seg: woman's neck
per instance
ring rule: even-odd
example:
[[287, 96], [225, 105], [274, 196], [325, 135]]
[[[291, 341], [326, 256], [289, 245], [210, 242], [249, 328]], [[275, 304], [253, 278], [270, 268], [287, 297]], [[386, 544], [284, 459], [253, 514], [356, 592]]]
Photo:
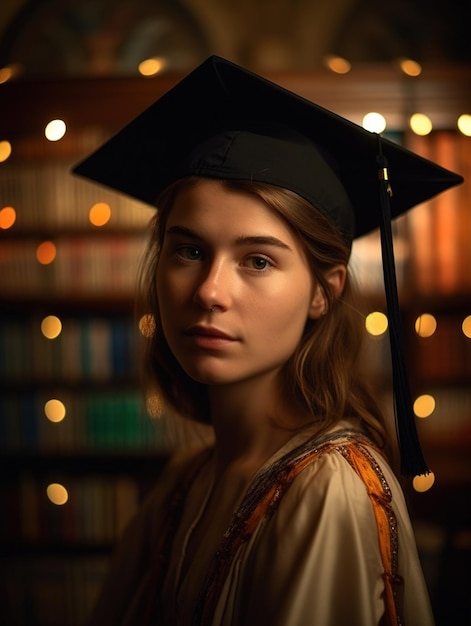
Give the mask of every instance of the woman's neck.
[[236, 385], [210, 388], [209, 392], [212, 418], [216, 436], [215, 447], [218, 471], [223, 471], [233, 464], [246, 466], [248, 471], [260, 468], [278, 450], [290, 440], [297, 430], [313, 420], [298, 408], [291, 406], [281, 398], [278, 385], [271, 384], [270, 381], [245, 381]]

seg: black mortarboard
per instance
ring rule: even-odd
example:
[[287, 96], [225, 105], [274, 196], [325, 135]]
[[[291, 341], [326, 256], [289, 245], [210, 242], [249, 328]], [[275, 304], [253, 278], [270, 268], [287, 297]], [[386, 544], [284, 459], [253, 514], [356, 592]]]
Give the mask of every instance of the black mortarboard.
[[[390, 220], [412, 207], [461, 182], [461, 177], [279, 86], [224, 59], [213, 56], [208, 59], [74, 169], [75, 173], [153, 205], [161, 191], [178, 178], [194, 175], [220, 179], [239, 179], [270, 183], [297, 192], [324, 213], [343, 234], [348, 243], [379, 226], [381, 230], [383, 262], [392, 354], [398, 435], [403, 473], [413, 475], [428, 472], [417, 437], [407, 377], [405, 373]], [[391, 186], [394, 194], [390, 201]]]

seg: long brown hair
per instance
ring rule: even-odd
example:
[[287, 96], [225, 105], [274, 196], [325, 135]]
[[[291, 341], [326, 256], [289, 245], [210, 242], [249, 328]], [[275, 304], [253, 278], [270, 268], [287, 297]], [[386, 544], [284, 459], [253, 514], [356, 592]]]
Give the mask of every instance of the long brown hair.
[[[302, 245], [314, 277], [324, 293], [327, 305], [326, 314], [315, 320], [307, 320], [302, 339], [294, 353], [283, 367], [281, 384], [288, 403], [305, 408], [326, 429], [345, 417], [359, 418], [365, 430], [381, 445], [385, 444], [386, 434], [383, 415], [367, 384], [361, 364], [364, 327], [351, 277], [348, 275], [341, 298], [334, 297], [325, 278], [327, 269], [340, 264], [347, 266], [351, 250], [341, 235], [322, 214], [296, 193], [267, 184], [244, 181], [220, 181], [227, 189], [254, 194], [283, 217]], [[161, 330], [156, 281], [157, 268], [168, 215], [176, 195], [181, 190], [197, 183], [198, 178], [192, 177], [175, 182], [157, 199], [158, 210], [151, 223], [151, 236], [142, 268], [140, 281], [143, 311], [155, 319], [155, 331], [147, 343], [144, 364], [144, 371], [148, 385], [157, 390], [172, 410], [186, 417], [205, 423], [209, 421], [207, 386], [196, 382], [185, 373], [171, 352]]]

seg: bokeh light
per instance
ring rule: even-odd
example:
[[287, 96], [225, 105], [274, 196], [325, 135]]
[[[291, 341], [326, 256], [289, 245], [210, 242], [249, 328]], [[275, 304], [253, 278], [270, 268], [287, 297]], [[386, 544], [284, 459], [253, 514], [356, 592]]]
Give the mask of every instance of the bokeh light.
[[12, 227], [16, 221], [16, 212], [14, 208], [9, 206], [5, 206], [0, 211], [0, 229], [6, 230]]
[[466, 136], [471, 136], [471, 115], [469, 114], [463, 114], [461, 115], [460, 115], [457, 121], [457, 126], [460, 132]]
[[52, 503], [58, 505], [64, 505], [68, 500], [68, 493], [66, 488], [62, 485], [58, 483], [50, 483], [47, 488], [47, 496]]
[[379, 113], [375, 112], [371, 112], [366, 114], [363, 118], [362, 123], [363, 128], [371, 132], [380, 133], [384, 131], [386, 127], [386, 121], [383, 115]]
[[66, 414], [66, 408], [63, 402], [57, 399], [50, 399], [45, 403], [44, 408], [44, 412], [48, 420], [55, 423], [59, 423], [65, 418]]
[[158, 57], [154, 57], [143, 60], [138, 66], [138, 70], [141, 75], [146, 76], [153, 76], [163, 71], [167, 65], [165, 59]]
[[50, 121], [45, 128], [45, 134], [46, 138], [50, 141], [57, 141], [61, 139], [65, 135], [66, 131], [66, 125], [64, 121], [60, 119], [56, 119]]
[[384, 313], [377, 311], [371, 313], [366, 317], [365, 322], [365, 327], [367, 331], [370, 335], [377, 336], [383, 335], [387, 331], [388, 325], [388, 318]]
[[422, 72], [422, 66], [418, 62], [408, 58], [400, 58], [399, 61], [399, 65], [403, 73], [409, 76], [414, 77], [419, 76]]
[[340, 74], [344, 74], [348, 73], [351, 69], [351, 63], [347, 59], [334, 55], [327, 55], [324, 59], [324, 65], [330, 70], [335, 73]]
[[12, 147], [9, 141], [5, 140], [1, 140], [3, 141], [0, 141], [0, 162], [3, 162], [7, 160], [10, 156], [12, 152]]
[[111, 216], [111, 208], [107, 203], [103, 202], [98, 202], [92, 206], [89, 212], [89, 221], [95, 226], [102, 226], [106, 224], [110, 220]]
[[36, 252], [36, 257], [39, 263], [43, 265], [47, 265], [53, 262], [56, 257], [57, 251], [56, 247], [54, 243], [50, 241], [45, 241], [38, 245]]
[[437, 327], [437, 321], [435, 317], [430, 314], [426, 313], [421, 315], [416, 319], [415, 326], [415, 330], [417, 334], [421, 337], [428, 337], [432, 336], [435, 332]]
[[53, 315], [49, 315], [42, 320], [41, 325], [41, 330], [44, 336], [49, 339], [54, 339], [59, 336], [62, 330], [62, 322], [58, 317]]
[[471, 315], [465, 318], [462, 323], [462, 331], [464, 335], [468, 338], [471, 338]]
[[420, 136], [424, 136], [429, 135], [433, 128], [432, 120], [426, 115], [422, 113], [416, 113], [411, 116], [409, 121], [411, 130], [416, 134]]
[[417, 398], [414, 402], [413, 407], [414, 413], [417, 417], [421, 418], [425, 418], [430, 416], [434, 412], [436, 404], [435, 398], [429, 394], [423, 394]]

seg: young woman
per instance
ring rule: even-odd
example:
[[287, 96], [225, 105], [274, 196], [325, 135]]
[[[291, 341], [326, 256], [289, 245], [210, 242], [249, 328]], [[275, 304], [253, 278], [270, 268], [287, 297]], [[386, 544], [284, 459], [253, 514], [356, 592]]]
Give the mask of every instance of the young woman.
[[[370, 195], [370, 151], [375, 172], [375, 144], [364, 131], [229, 63], [214, 57], [197, 69], [114, 139], [77, 168], [77, 172], [157, 205], [144, 272], [147, 309], [155, 318], [156, 330], [148, 346], [146, 365], [150, 382], [165, 401], [167, 413], [209, 425], [214, 433], [213, 443], [186, 447], [168, 464], [142, 510], [127, 529], [90, 624], [226, 625], [317, 626], [430, 625], [433, 620], [403, 494], [387, 459], [388, 439], [384, 418], [361, 373], [362, 318], [357, 312], [348, 268], [351, 240], [380, 221], [373, 213], [380, 202]], [[382, 146], [407, 176], [426, 171], [432, 183], [420, 190], [421, 200], [443, 188], [459, 182], [459, 178], [387, 143]], [[183, 110], [192, 120], [168, 131], [170, 111], [181, 123]], [[411, 197], [399, 205], [398, 213], [409, 207]]]

